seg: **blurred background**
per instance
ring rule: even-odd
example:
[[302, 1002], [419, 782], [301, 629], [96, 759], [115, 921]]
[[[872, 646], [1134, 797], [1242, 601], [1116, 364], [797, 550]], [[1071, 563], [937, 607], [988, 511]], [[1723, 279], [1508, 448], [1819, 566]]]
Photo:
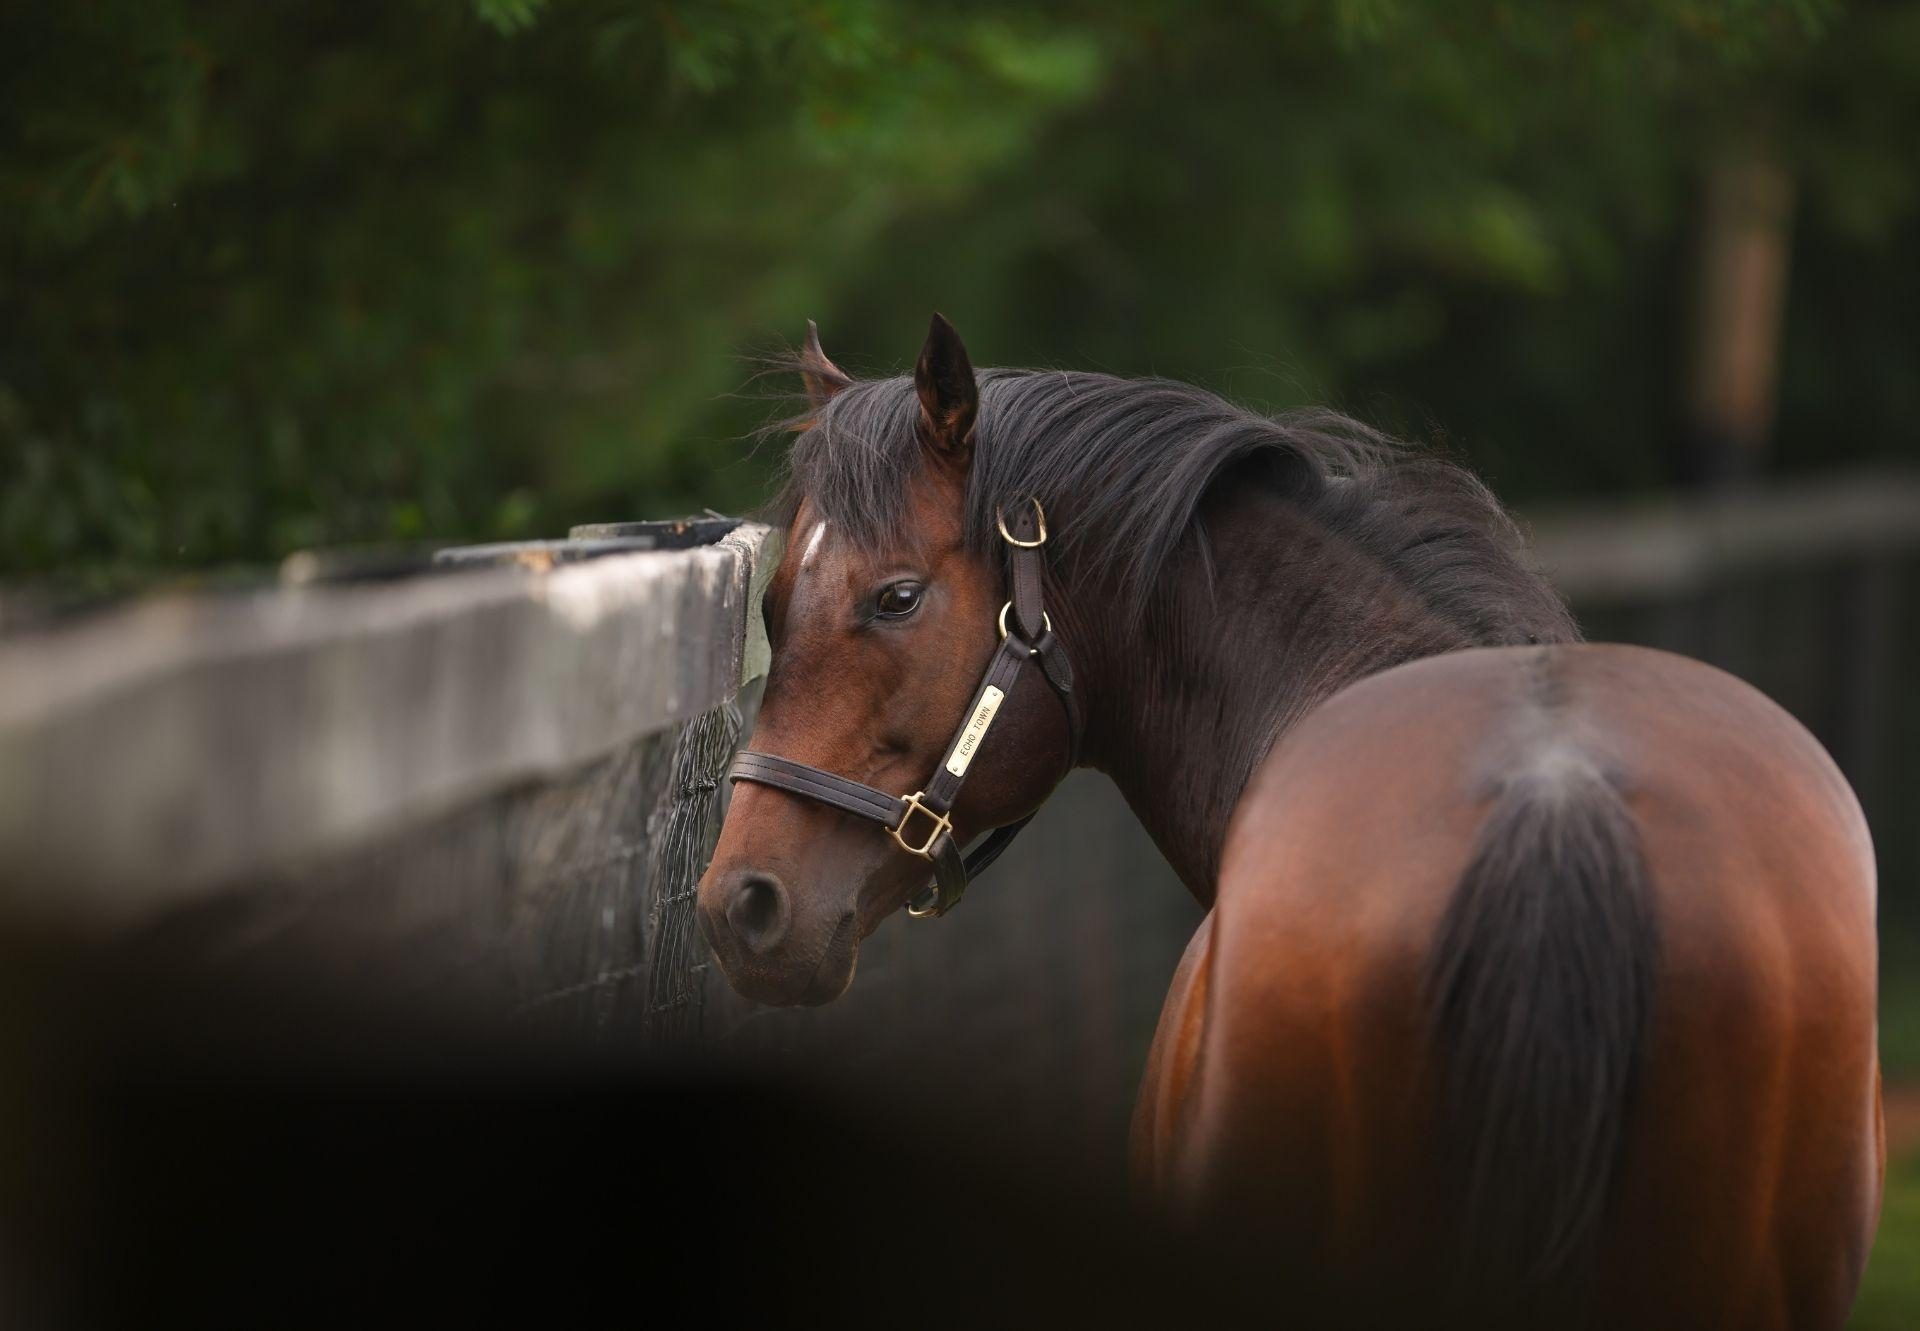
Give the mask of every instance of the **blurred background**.
[[0, 511], [0, 568], [101, 580], [275, 558], [301, 546], [393, 538], [484, 539], [548, 533], [578, 521], [755, 503], [773, 462], [740, 442], [768, 413], [750, 385], [751, 357], [820, 321], [830, 354], [866, 371], [906, 365], [933, 307], [954, 318], [981, 363], [1065, 365], [1190, 378], [1256, 404], [1329, 403], [1461, 452], [1511, 501], [1635, 492], [1731, 473], [1784, 475], [1912, 454], [1920, 391], [1912, 323], [1920, 301], [1920, 13], [1910, 4], [1657, 0], [1631, 5], [1358, 1], [1091, 5], [476, 0], [268, 7], [243, 2], [11, 4], [0, 23], [6, 121], [0, 132], [0, 437], [9, 479]]
[[[422, 546], [560, 535], [574, 523], [753, 508], [780, 462], [748, 436], [781, 407], [756, 362], [819, 320], [828, 352], [856, 374], [905, 368], [933, 308], [955, 320], [978, 363], [1057, 365], [1184, 378], [1262, 408], [1325, 403], [1459, 456], [1527, 517], [1592, 636], [1654, 642], [1717, 661], [1779, 697], [1826, 739], [1863, 795], [1883, 860], [1884, 1046], [1899, 1142], [1920, 1144], [1920, 784], [1920, 472], [1920, 4], [1737, 0], [1427, 4], [1388, 0], [915, 5], [904, 0], [422, 0], [285, 7], [225, 0], [79, 0], [6, 5], [0, 22], [0, 582], [82, 604], [163, 585], [239, 586], [292, 552], [322, 545]], [[1920, 1306], [1920, 1154], [1899, 1162], [1861, 1325], [1909, 1325]], [[1127, 1033], [1090, 1076], [1118, 1122], [1171, 955], [1155, 943], [1138, 984], [1113, 984]], [[1124, 817], [1097, 792], [1071, 795], [1061, 835]], [[1119, 917], [1081, 922], [1084, 937], [1125, 936]]]

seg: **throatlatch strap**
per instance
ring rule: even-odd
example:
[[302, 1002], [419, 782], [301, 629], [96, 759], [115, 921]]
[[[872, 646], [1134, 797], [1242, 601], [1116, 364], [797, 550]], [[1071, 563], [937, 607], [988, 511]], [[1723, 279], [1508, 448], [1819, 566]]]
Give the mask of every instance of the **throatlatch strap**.
[[976, 878], [993, 863], [1032, 820], [1035, 815], [1030, 814], [1015, 822], [993, 830], [965, 859], [965, 868], [969, 878]]

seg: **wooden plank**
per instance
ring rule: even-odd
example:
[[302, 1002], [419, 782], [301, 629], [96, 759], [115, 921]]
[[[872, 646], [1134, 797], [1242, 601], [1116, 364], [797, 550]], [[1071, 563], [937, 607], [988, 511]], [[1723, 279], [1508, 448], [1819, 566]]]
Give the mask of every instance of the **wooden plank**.
[[159, 598], [0, 644], [0, 908], [73, 920], [123, 921], [176, 907], [216, 886], [350, 848], [511, 786], [567, 773], [642, 735], [678, 725], [724, 702], [765, 658], [764, 643], [749, 643], [754, 564], [767, 531], [745, 526], [709, 548], [614, 555], [539, 571], [510, 567], [382, 584]]
[[1708, 496], [1669, 496], [1637, 503], [1539, 507], [1525, 513], [1537, 560], [1569, 600], [1588, 605], [1675, 599], [1699, 594], [1730, 577], [1778, 568], [1920, 547], [1920, 475], [1898, 471], [1857, 473]]

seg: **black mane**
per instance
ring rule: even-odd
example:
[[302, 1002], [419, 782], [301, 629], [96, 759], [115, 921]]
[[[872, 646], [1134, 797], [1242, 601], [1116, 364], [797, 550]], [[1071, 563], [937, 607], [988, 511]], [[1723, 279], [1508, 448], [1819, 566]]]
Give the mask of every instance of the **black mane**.
[[[1331, 534], [1385, 566], [1433, 612], [1480, 646], [1574, 640], [1579, 634], [1557, 593], [1524, 560], [1521, 534], [1488, 490], [1470, 473], [1434, 456], [1407, 448], [1354, 420], [1322, 410], [1265, 417], [1186, 383], [1088, 373], [994, 369], [979, 372], [980, 407], [967, 495], [965, 540], [984, 557], [996, 556], [995, 511], [1037, 496], [1049, 514], [1055, 574], [1076, 583], [1089, 575], [1110, 588], [1116, 612], [1135, 621], [1149, 613], [1175, 564], [1186, 559], [1212, 563], [1199, 510], [1216, 483], [1264, 485], [1282, 493]], [[909, 486], [926, 462], [917, 434], [919, 405], [909, 377], [855, 382], [806, 419], [790, 453], [789, 475], [774, 516], [789, 521], [803, 498], [859, 544], [881, 548], [904, 539]]]

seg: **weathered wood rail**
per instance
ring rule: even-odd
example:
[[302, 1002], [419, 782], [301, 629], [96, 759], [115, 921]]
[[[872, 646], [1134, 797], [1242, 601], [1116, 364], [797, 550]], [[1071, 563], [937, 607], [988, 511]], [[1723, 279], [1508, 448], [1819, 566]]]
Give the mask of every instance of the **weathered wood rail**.
[[516, 1009], [573, 1007], [596, 1016], [662, 1014], [686, 1005], [690, 941], [675, 909], [710, 840], [718, 779], [738, 739], [738, 689], [765, 667], [752, 578], [767, 530], [743, 525], [703, 547], [671, 551], [633, 548], [650, 542], [593, 540], [574, 553], [545, 545], [455, 553], [443, 573], [369, 583], [297, 585], [252, 594], [162, 597], [4, 643], [0, 662], [0, 922], [98, 939], [159, 935], [196, 953], [281, 955], [291, 963], [351, 957], [411, 990], [445, 984]]
[[1658, 602], [1711, 592], [1738, 578], [1809, 567], [1828, 561], [1875, 563], [1909, 554], [1920, 544], [1920, 475], [1897, 472], [1863, 472], [1706, 495], [1672, 495], [1635, 503], [1542, 506], [1530, 512], [1534, 550], [1564, 595], [1581, 607]]

